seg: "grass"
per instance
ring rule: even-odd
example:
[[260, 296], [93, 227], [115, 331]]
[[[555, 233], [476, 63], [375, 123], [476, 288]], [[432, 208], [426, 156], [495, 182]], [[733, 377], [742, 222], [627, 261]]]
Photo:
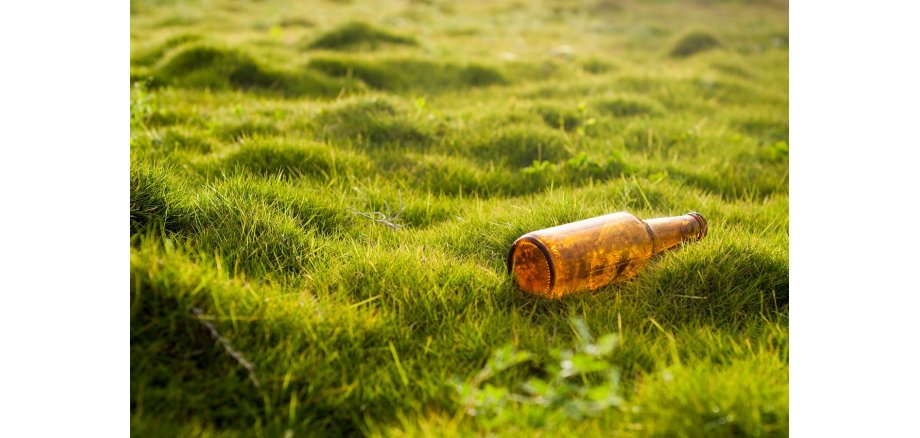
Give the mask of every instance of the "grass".
[[[648, 2], [631, 0], [583, 2], [314, 2], [308, 6], [270, 0], [257, 3], [132, 1], [131, 44], [131, 430], [135, 436], [400, 436], [404, 435], [779, 436], [788, 434], [789, 261], [788, 240], [788, 6], [781, 2]], [[525, 232], [625, 209], [645, 219], [701, 211], [711, 224], [707, 239], [657, 257], [634, 280], [550, 302], [514, 290], [504, 264], [509, 245]]]

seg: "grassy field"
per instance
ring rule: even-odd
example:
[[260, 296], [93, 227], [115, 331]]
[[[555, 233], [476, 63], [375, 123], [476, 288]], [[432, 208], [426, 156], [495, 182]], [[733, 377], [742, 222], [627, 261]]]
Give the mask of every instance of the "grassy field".
[[[788, 435], [788, 234], [788, 4], [772, 2], [586, 0], [581, 2], [318, 1], [301, 4], [281, 1], [133, 1], [131, 5], [131, 431], [136, 436], [540, 435], [545, 436], [779, 436]], [[552, 302], [514, 290], [503, 262], [512, 241], [525, 232], [625, 209], [644, 219], [700, 211], [710, 222], [708, 238], [653, 259], [635, 280]]]

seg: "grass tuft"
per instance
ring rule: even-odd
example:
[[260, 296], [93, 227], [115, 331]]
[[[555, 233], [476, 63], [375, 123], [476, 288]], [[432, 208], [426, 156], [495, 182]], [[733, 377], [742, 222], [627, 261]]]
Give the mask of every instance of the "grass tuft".
[[351, 144], [365, 148], [420, 148], [434, 140], [431, 128], [415, 120], [407, 104], [397, 99], [374, 96], [348, 99], [322, 109], [311, 122], [317, 131], [325, 138], [342, 143]]
[[186, 190], [182, 181], [175, 175], [175, 171], [167, 165], [139, 158], [132, 155], [130, 178], [130, 226], [132, 235], [150, 226], [158, 227], [170, 230], [178, 230], [188, 225], [191, 213], [184, 203]]

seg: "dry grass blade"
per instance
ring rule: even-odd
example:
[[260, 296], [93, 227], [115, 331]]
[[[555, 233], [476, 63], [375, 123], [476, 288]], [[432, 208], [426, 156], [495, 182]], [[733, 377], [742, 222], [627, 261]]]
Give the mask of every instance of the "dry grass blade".
[[399, 210], [393, 215], [388, 205], [385, 201], [384, 206], [386, 212], [362, 212], [351, 207], [351, 211], [355, 214], [371, 220], [376, 223], [382, 224], [394, 230], [399, 230], [404, 227], [399, 218], [404, 209], [404, 205], [401, 205]]
[[261, 389], [260, 383], [255, 374], [255, 366], [249, 361], [238, 351], [234, 348], [229, 340], [221, 334], [213, 324], [205, 319], [202, 311], [196, 307], [192, 307], [191, 310], [199, 321], [205, 326], [216, 340], [220, 342], [225, 352], [229, 355], [241, 366], [247, 370], [249, 379], [257, 389]]

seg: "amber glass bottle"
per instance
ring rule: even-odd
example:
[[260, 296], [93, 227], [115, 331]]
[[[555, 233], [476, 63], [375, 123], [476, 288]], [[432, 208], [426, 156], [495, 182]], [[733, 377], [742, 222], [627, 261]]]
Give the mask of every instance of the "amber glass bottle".
[[701, 214], [693, 212], [680, 216], [642, 220], [627, 212], [619, 212], [527, 233], [515, 241], [508, 256], [508, 268], [518, 287], [527, 292], [555, 298], [574, 291], [594, 290], [615, 281], [627, 279], [635, 275], [645, 262], [654, 255], [674, 247], [685, 241], [702, 239], [708, 232], [708, 224]]

